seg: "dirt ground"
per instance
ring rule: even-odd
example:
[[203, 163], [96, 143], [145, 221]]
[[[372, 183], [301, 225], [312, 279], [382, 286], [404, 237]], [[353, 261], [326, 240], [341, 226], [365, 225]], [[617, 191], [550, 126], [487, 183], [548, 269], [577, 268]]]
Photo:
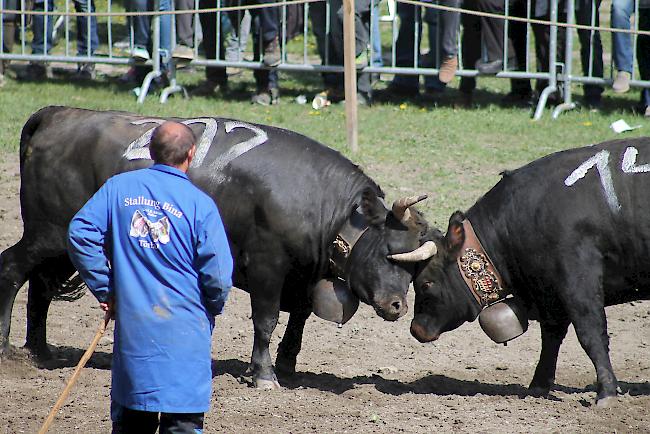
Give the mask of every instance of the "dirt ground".
[[[233, 290], [225, 315], [219, 318], [213, 340], [213, 405], [206, 417], [206, 433], [428, 433], [439, 432], [496, 433], [629, 433], [650, 432], [650, 302], [639, 302], [607, 308], [612, 360], [623, 394], [611, 409], [595, 409], [595, 371], [571, 330], [562, 347], [558, 364], [557, 384], [549, 399], [526, 397], [526, 386], [532, 377], [540, 349], [539, 325], [531, 322], [528, 332], [504, 347], [489, 340], [475, 321], [447, 334], [434, 344], [420, 344], [408, 334], [412, 312], [396, 322], [384, 322], [367, 306], [361, 306], [355, 317], [342, 328], [312, 316], [308, 321], [295, 377], [282, 381], [282, 391], [259, 391], [238, 380], [249, 362], [252, 340], [249, 297], [244, 291]], [[18, 350], [11, 358], [0, 361], [0, 433], [34, 433], [39, 429], [103, 318], [92, 296], [88, 295], [75, 302], [54, 302], [49, 312], [48, 339], [56, 358], [43, 366], [35, 366]], [[109, 406], [112, 327], [103, 338], [49, 432], [62, 433], [110, 433]], [[4, 155], [5, 162], [0, 163], [0, 246], [2, 250], [19, 240], [22, 230], [18, 200], [19, 178], [17, 158]], [[12, 320], [11, 343], [18, 348], [24, 343], [26, 291], [23, 287], [15, 303]], [[273, 356], [286, 325], [287, 316], [283, 313], [271, 346]]]

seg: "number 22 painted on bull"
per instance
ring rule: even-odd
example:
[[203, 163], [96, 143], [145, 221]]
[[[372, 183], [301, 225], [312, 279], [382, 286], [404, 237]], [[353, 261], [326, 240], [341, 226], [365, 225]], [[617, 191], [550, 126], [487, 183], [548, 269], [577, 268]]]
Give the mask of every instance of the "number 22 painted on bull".
[[[267, 134], [261, 129], [257, 127], [246, 123], [235, 121], [229, 121], [225, 123], [225, 132], [229, 133], [236, 128], [244, 128], [256, 133], [253, 137], [230, 148], [224, 153], [216, 158], [209, 166], [216, 171], [212, 177], [219, 182], [226, 180], [221, 172], [231, 161], [254, 148], [264, 143], [268, 140]], [[199, 140], [195, 156], [191, 163], [191, 167], [200, 167], [203, 163], [218, 129], [218, 124], [216, 120], [211, 118], [199, 118], [182, 121], [183, 124], [188, 125], [196, 123], [201, 123], [205, 124], [205, 128]], [[129, 160], [142, 159], [151, 159], [149, 148], [148, 149], [155, 126], [147, 131], [141, 136], [129, 144], [123, 155], [123, 157]], [[148, 123], [161, 124], [166, 120], [160, 119], [143, 119], [130, 122], [134, 125], [142, 125]]]
[[[570, 187], [575, 184], [578, 180], [583, 178], [590, 169], [595, 166], [600, 176], [601, 183], [610, 209], [614, 212], [620, 211], [621, 207], [613, 184], [609, 162], [610, 151], [606, 150], [602, 150], [576, 168], [564, 181], [565, 185]], [[650, 172], [650, 164], [636, 165], [636, 161], [638, 154], [638, 150], [634, 147], [627, 147], [622, 158], [621, 170], [625, 173], [633, 174], [636, 173], [645, 173]]]

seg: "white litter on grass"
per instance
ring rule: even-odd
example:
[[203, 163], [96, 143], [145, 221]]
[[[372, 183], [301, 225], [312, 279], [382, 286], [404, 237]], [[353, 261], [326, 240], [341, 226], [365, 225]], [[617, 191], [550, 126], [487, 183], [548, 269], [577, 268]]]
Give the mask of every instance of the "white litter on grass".
[[623, 119], [619, 119], [611, 124], [610, 127], [615, 133], [619, 134], [623, 132], [630, 131], [637, 129], [641, 127], [641, 125], [631, 126], [625, 121]]

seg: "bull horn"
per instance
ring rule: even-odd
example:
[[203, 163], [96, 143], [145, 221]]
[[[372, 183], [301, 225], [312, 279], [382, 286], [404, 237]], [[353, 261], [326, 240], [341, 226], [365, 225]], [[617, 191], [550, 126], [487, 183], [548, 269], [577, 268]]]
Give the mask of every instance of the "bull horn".
[[388, 258], [396, 261], [405, 262], [416, 262], [423, 261], [432, 257], [437, 254], [437, 247], [434, 241], [426, 241], [425, 243], [416, 249], [410, 252], [388, 255]]
[[395, 217], [401, 222], [406, 225], [411, 220], [412, 216], [410, 212], [409, 207], [427, 198], [427, 195], [422, 195], [418, 196], [403, 197], [393, 202], [392, 211]]

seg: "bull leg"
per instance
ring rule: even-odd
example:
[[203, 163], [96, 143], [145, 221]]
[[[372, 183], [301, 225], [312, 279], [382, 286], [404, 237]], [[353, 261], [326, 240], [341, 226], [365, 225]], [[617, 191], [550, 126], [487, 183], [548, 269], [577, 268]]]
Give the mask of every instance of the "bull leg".
[[549, 392], [555, 380], [558, 353], [562, 342], [567, 332], [569, 323], [568, 319], [559, 323], [552, 323], [548, 321], [541, 322], [542, 349], [537, 367], [532, 381], [529, 387], [530, 394], [534, 396], [546, 396]]
[[52, 355], [47, 345], [46, 330], [47, 315], [51, 301], [53, 297], [53, 290], [49, 289], [43, 276], [39, 274], [29, 278], [29, 283], [27, 309], [27, 330], [25, 348], [29, 350], [37, 359], [42, 360], [50, 359]]
[[568, 256], [573, 260], [567, 266], [564, 273], [567, 281], [564, 290], [559, 292], [566, 311], [574, 327], [579, 342], [591, 360], [596, 370], [597, 378], [597, 406], [607, 406], [617, 395], [617, 382], [609, 357], [609, 340], [604, 305], [604, 299], [602, 287], [602, 267], [598, 265], [603, 261], [595, 247], [583, 245], [574, 254]]
[[597, 376], [597, 406], [607, 406], [616, 397], [618, 385], [609, 356], [609, 340], [605, 312], [603, 303], [596, 300], [585, 300], [579, 306], [575, 306], [574, 315], [571, 315], [572, 320], [579, 342], [591, 360], [596, 370]]
[[282, 340], [279, 346], [276, 361], [276, 370], [281, 373], [287, 375], [294, 374], [297, 360], [297, 356], [300, 352], [304, 327], [307, 320], [311, 313], [311, 309], [307, 307], [293, 310], [290, 314], [288, 323]]
[[46, 325], [48, 312], [51, 301], [62, 285], [74, 272], [74, 268], [66, 255], [58, 258], [53, 258], [40, 265], [30, 274], [27, 309], [27, 331], [25, 347], [40, 360], [45, 360], [51, 358], [51, 353], [47, 345], [46, 332]]
[[0, 256], [0, 356], [6, 354], [9, 347], [9, 337], [11, 322], [11, 317], [15, 298], [19, 290], [26, 281], [28, 273], [31, 271], [32, 266], [25, 251], [24, 244], [24, 240], [20, 240], [18, 243], [4, 251]]
[[276, 257], [276, 261], [265, 258], [261, 258], [254, 262], [255, 266], [249, 266], [249, 281], [254, 332], [254, 338], [251, 362], [248, 373], [252, 375], [255, 387], [262, 389], [279, 389], [280, 387], [272, 365], [272, 361], [269, 350], [270, 339], [277, 324], [280, 309], [281, 293], [284, 281], [284, 267]]

